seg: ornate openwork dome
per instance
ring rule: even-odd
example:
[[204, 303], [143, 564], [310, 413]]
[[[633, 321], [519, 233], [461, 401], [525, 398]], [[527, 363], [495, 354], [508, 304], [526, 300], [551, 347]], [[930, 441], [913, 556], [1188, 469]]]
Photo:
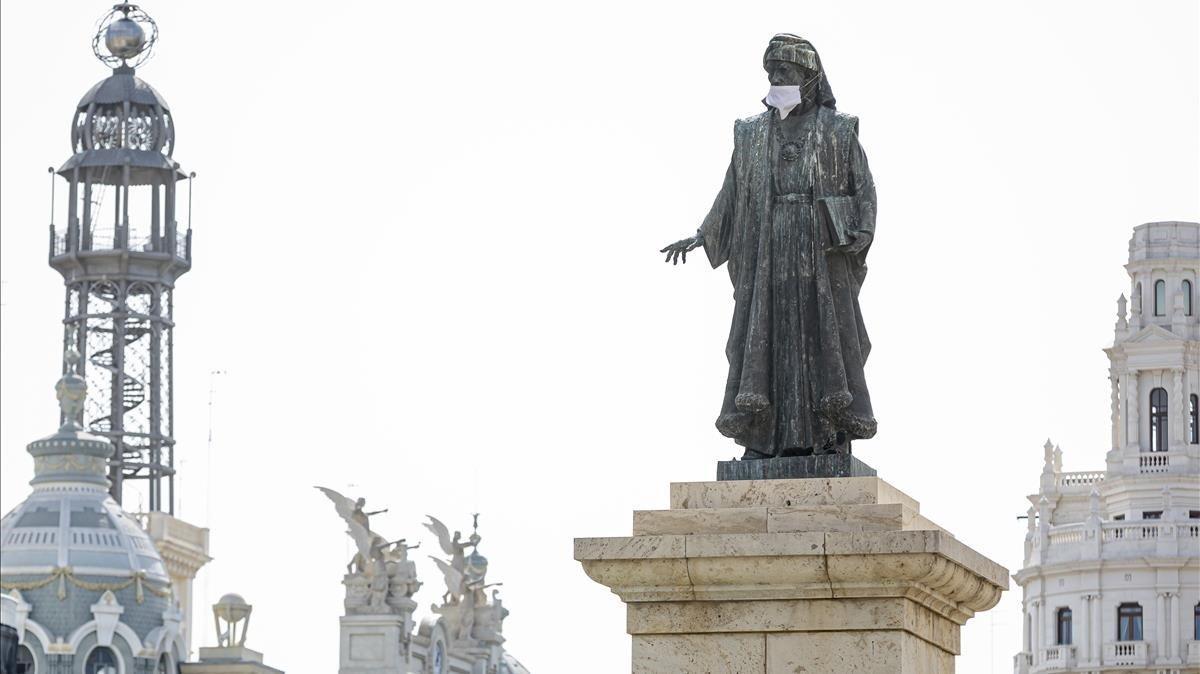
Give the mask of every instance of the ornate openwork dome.
[[118, 68], [107, 78], [98, 83], [85, 94], [78, 105], [72, 130], [72, 144], [74, 151], [125, 149], [157, 152], [170, 157], [174, 144], [174, 127], [168, 105], [161, 95], [145, 82], [135, 76], [131, 68]]

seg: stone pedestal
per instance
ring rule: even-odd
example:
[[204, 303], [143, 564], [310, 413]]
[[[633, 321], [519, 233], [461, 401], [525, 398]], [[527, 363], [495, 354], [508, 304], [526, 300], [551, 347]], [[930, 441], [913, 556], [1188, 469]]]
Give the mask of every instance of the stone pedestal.
[[248, 648], [236, 646], [232, 647], [203, 647], [199, 649], [200, 662], [180, 664], [180, 674], [283, 674], [282, 671], [263, 664], [263, 654]]
[[347, 615], [340, 618], [340, 657], [339, 674], [401, 674], [407, 671], [407, 657], [410, 626], [403, 615], [386, 614], [382, 615]]
[[633, 637], [633, 673], [744, 672], [827, 674], [952, 674], [961, 626], [977, 612], [994, 607], [1008, 583], [1008, 571], [970, 549], [920, 515], [917, 502], [876, 477], [672, 483], [669, 511], [635, 511], [631, 537], [575, 539], [575, 556], [592, 579], [608, 587], [627, 604], [627, 630]]

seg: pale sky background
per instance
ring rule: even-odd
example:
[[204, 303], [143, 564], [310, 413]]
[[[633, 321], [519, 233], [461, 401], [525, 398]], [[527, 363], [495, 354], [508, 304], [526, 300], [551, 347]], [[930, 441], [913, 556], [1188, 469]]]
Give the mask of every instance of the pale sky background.
[[[923, 513], [1011, 571], [1021, 563], [1024, 495], [1035, 488], [1047, 435], [1063, 445], [1067, 470], [1101, 469], [1109, 435], [1106, 359], [1132, 226], [1149, 220], [1200, 220], [1200, 6], [1195, 2], [738, 2], [719, 6], [689, 2], [184, 3], [161, 0], [144, 5], [162, 27], [157, 55], [137, 72], [167, 98], [177, 119], [177, 160], [195, 172], [194, 267], [176, 289], [176, 416], [183, 519], [210, 527], [214, 560], [196, 581], [200, 646], [213, 642], [208, 606], [225, 592], [241, 592], [255, 607], [247, 644], [290, 674], [335, 672], [347, 538], [330, 504], [311, 485], [329, 485], [391, 510], [373, 521], [385, 535], [436, 544], [419, 524], [429, 513], [465, 530], [478, 510], [490, 580], [503, 582], [508, 646], [534, 673], [628, 671], [629, 645], [622, 603], [572, 561], [572, 537], [629, 535], [632, 510], [666, 508], [669, 481], [713, 480], [716, 462], [739, 452], [714, 429], [726, 368], [723, 352], [732, 305], [728, 276], [697, 257], [685, 267], [663, 266], [657, 248], [693, 232], [713, 200], [730, 157], [733, 119], [757, 113], [767, 85], [759, 58], [773, 32], [796, 32], [811, 39], [821, 53], [841, 110], [857, 115], [880, 195], [878, 230], [861, 304], [875, 346], [867, 370], [881, 432], [854, 449], [880, 476], [921, 501]], [[0, 10], [0, 258], [3, 280], [0, 363], [0, 509], [6, 512], [26, 496], [33, 466], [24, 445], [55, 430], [63, 290], [47, 263], [48, 167], [69, 158], [69, 121], [79, 96], [108, 73], [90, 54], [90, 39], [105, 2], [5, 2]], [[963, 629], [962, 674], [1006, 673], [1019, 646], [1019, 588]], [[422, 554], [419, 620], [442, 592], [440, 575]], [[211, 453], [207, 447], [210, 384], [213, 392]]]

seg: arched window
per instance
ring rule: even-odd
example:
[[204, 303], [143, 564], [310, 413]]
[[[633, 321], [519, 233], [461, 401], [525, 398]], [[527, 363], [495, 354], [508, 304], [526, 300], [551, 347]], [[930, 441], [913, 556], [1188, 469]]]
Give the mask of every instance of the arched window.
[[1168, 445], [1167, 439], [1168, 421], [1168, 397], [1165, 388], [1157, 387], [1150, 392], [1150, 450], [1156, 452], [1167, 451]]
[[1182, 283], [1182, 288], [1184, 299], [1184, 312], [1186, 316], [1193, 316], [1193, 287], [1191, 281], [1185, 279]]
[[1056, 615], [1056, 645], [1068, 645], [1072, 644], [1072, 612], [1070, 608], [1062, 607], [1057, 610]]
[[1121, 603], [1118, 608], [1118, 626], [1117, 641], [1141, 641], [1143, 637], [1142, 625], [1143, 615], [1142, 607], [1136, 603]]
[[1191, 394], [1189, 399], [1190, 403], [1189, 418], [1189, 442], [1192, 444], [1200, 444], [1200, 397], [1196, 394]]
[[1154, 282], [1154, 316], [1166, 316], [1166, 285], [1165, 281], [1160, 279]]
[[84, 674], [119, 674], [119, 670], [115, 653], [109, 648], [101, 646], [96, 648], [89, 654], [84, 667]]
[[14, 674], [34, 674], [36, 670], [36, 663], [33, 654], [26, 645], [19, 645], [16, 653]]

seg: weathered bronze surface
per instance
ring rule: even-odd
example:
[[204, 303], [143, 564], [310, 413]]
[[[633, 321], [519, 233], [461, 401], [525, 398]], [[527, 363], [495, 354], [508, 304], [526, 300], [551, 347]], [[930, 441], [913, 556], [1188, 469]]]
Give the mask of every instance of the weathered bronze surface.
[[828, 478], [865, 477], [877, 477], [876, 470], [852, 455], [836, 453], [806, 456], [781, 457], [747, 461], [741, 460], [719, 461], [717, 465], [717, 481], [742, 480]]
[[[850, 452], [850, 441], [873, 437], [877, 428], [863, 371], [871, 347], [859, 308], [859, 290], [866, 276], [866, 259], [875, 231], [876, 193], [864, 153], [858, 141], [858, 119], [836, 110], [834, 97], [817, 52], [809, 42], [794, 35], [779, 34], [771, 40], [764, 58], [773, 93], [765, 101], [767, 112], [734, 123], [734, 151], [724, 184], [696, 235], [662, 248], [669, 262], [686, 261], [686, 253], [702, 245], [713, 268], [726, 263], [734, 289], [735, 309], [726, 349], [729, 366], [724, 402], [715, 426], [746, 449], [744, 459]], [[800, 104], [775, 107], [768, 100], [786, 100], [784, 93], [799, 86]]]

